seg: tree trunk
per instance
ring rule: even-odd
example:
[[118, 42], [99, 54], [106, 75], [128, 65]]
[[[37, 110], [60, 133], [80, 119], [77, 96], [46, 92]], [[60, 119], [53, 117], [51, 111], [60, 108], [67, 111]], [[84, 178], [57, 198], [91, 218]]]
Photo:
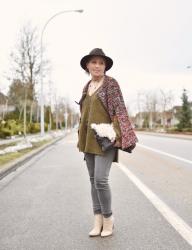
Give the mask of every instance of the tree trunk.
[[52, 128], [52, 122], [51, 111], [51, 107], [49, 110], [49, 121], [50, 131]]
[[39, 105], [37, 103], [37, 108], [36, 117], [36, 121], [39, 122]]
[[34, 101], [31, 102], [30, 111], [30, 123], [32, 123], [33, 111], [33, 107]]
[[25, 85], [25, 92], [24, 105], [24, 136], [26, 136], [26, 121], [27, 123], [26, 119], [27, 105], [27, 89]]
[[24, 109], [23, 106], [19, 109], [19, 121], [20, 121], [22, 116], [23, 110]]

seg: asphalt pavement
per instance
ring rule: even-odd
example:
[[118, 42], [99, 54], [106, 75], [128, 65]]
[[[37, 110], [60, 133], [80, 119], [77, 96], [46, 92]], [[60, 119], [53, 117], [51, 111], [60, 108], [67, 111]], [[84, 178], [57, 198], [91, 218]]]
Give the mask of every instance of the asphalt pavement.
[[[42, 152], [0, 181], [0, 250], [79, 250], [102, 250], [106, 249], [115, 250], [187, 250], [191, 249], [191, 245], [170, 223], [165, 217], [137, 186], [121, 169], [118, 164], [113, 162], [109, 178], [112, 194], [112, 208], [115, 219], [114, 235], [105, 238], [88, 236], [88, 232], [92, 229], [93, 217], [89, 176], [83, 157], [83, 153], [79, 152], [76, 146], [77, 142], [77, 132], [68, 135]], [[192, 170], [190, 164], [151, 151], [138, 145], [132, 154], [120, 152], [120, 162], [167, 204], [190, 226], [192, 226], [191, 215], [192, 208], [191, 199], [191, 184]], [[153, 147], [148, 140], [147, 145]]]

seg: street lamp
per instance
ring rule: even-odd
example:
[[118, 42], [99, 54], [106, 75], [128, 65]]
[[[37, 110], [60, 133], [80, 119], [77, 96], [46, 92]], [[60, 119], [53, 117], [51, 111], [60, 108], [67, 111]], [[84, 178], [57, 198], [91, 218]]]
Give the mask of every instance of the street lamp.
[[41, 94], [40, 96], [41, 102], [41, 136], [45, 135], [44, 134], [44, 106], [43, 89], [43, 69], [42, 65], [43, 53], [43, 35], [45, 30], [47, 26], [50, 22], [53, 19], [57, 16], [68, 12], [76, 12], [81, 13], [84, 11], [81, 9], [79, 10], [67, 10], [59, 12], [50, 17], [47, 21], [43, 27], [41, 34], [41, 45], [40, 49], [41, 51], [40, 68], [40, 76], [41, 88], [41, 92], [40, 90]]

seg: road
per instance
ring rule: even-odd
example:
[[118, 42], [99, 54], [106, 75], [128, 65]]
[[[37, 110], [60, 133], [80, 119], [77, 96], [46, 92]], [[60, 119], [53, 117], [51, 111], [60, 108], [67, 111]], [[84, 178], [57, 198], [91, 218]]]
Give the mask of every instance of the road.
[[139, 144], [131, 155], [120, 150], [120, 164], [113, 163], [109, 180], [112, 192], [112, 206], [115, 219], [115, 228], [113, 236], [103, 238], [99, 237], [89, 238], [88, 233], [92, 227], [93, 220], [90, 187], [88, 173], [83, 156], [76, 147], [77, 139], [77, 133], [70, 133], [62, 140], [53, 145], [7, 176], [0, 181], [0, 250], [66, 250], [99, 250], [103, 249], [118, 250], [187, 250], [192, 249], [192, 175], [191, 152], [192, 141], [170, 138], [163, 138], [139, 134]]

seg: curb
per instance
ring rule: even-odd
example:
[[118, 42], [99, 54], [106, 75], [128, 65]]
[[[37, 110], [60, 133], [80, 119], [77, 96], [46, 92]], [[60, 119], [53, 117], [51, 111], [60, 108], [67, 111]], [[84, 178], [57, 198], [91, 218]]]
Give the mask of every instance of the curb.
[[20, 157], [12, 162], [5, 164], [1, 170], [0, 171], [0, 180], [2, 179], [9, 174], [14, 171], [19, 167], [28, 161], [33, 157], [37, 155], [44, 150], [57, 142], [63, 139], [66, 135], [67, 134], [65, 134], [46, 144], [36, 149], [31, 152], [28, 153], [21, 157]]

